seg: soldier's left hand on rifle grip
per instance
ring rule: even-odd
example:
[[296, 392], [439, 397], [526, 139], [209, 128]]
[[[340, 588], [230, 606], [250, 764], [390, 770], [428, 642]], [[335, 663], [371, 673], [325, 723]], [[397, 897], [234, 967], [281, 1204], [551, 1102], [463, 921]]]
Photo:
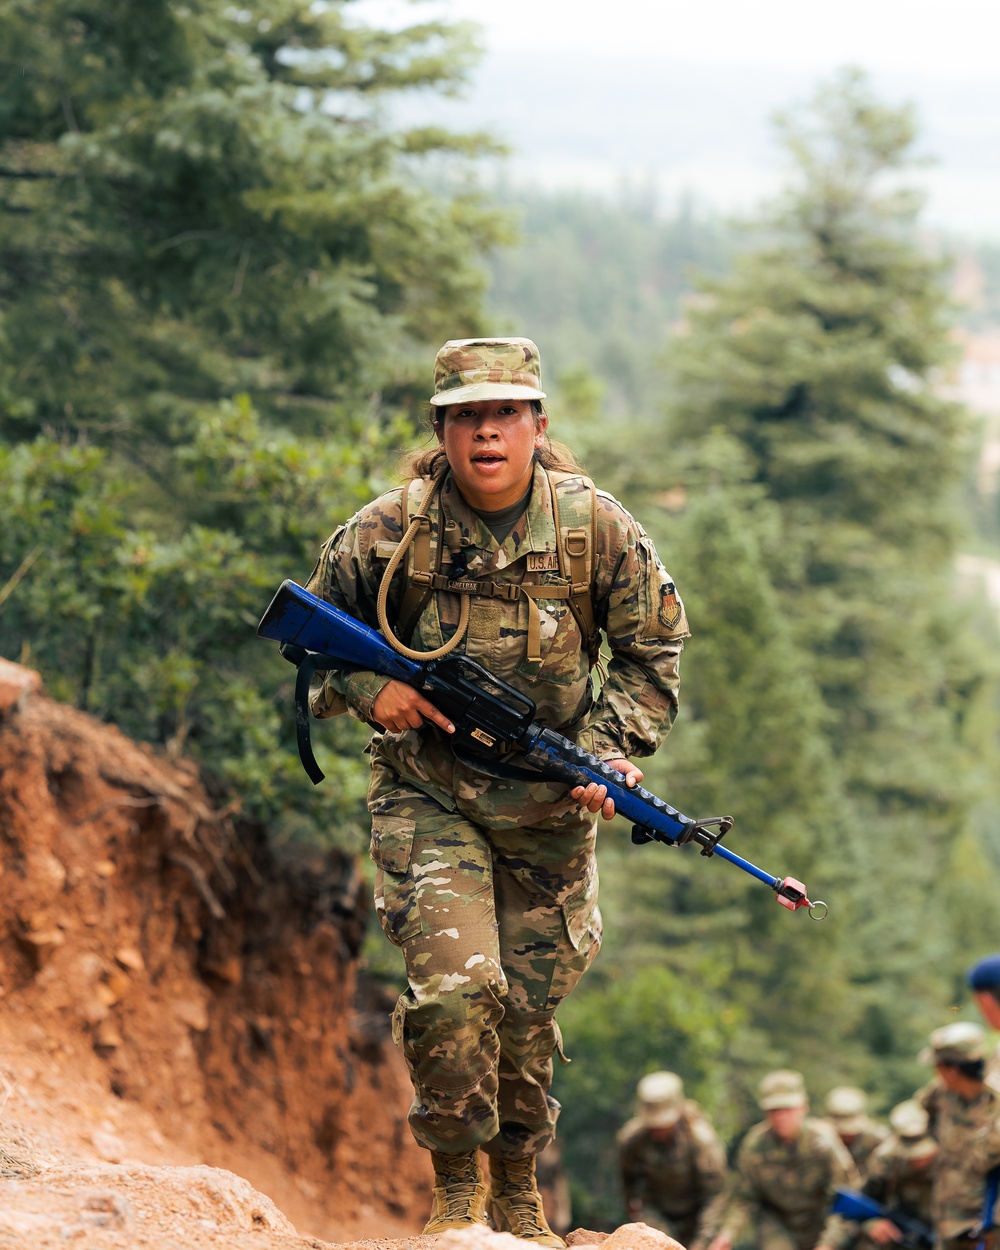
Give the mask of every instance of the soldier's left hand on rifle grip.
[[[585, 787], [579, 785], [571, 790], [571, 797], [578, 803], [579, 807], [594, 813], [600, 812], [604, 820], [611, 820], [615, 814], [614, 800], [608, 797], [607, 786], [592, 782]], [[618, 758], [605, 761], [607, 766], [623, 775], [626, 785], [633, 787], [643, 780], [643, 773], [638, 767], [626, 759]]]

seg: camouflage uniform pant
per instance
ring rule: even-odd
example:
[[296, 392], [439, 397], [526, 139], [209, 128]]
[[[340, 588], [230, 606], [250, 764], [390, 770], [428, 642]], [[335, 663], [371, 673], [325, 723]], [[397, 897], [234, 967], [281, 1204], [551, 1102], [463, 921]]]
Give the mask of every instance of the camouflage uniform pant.
[[807, 1233], [793, 1231], [780, 1217], [776, 1212], [760, 1211], [756, 1219], [756, 1245], [759, 1250], [811, 1250], [816, 1244], [822, 1225], [821, 1219], [815, 1228]]
[[399, 782], [387, 790], [384, 778], [372, 796], [372, 856], [376, 864], [375, 907], [385, 933], [404, 953], [408, 982], [393, 1014], [393, 1039], [402, 1046], [415, 1094], [407, 1119], [417, 1142], [426, 1148], [452, 1154], [482, 1146], [488, 1154], [512, 1158], [539, 1153], [552, 1138], [560, 1105], [549, 1096], [555, 1051], [562, 1046], [554, 1012], [591, 963], [599, 948], [601, 930], [594, 849], [597, 822], [592, 816], [566, 821], [566, 830], [520, 828], [487, 829]]

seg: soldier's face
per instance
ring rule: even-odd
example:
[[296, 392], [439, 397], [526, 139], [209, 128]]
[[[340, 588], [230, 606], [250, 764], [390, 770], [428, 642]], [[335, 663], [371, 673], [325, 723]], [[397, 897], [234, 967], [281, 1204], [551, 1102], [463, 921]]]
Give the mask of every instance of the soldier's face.
[[455, 480], [463, 496], [472, 507], [484, 511], [499, 511], [512, 505], [528, 490], [533, 470], [533, 453], [542, 443], [547, 417], [533, 413], [530, 401], [502, 400], [447, 406], [437, 430], [438, 441], [445, 451]]
[[908, 1162], [911, 1171], [925, 1171], [933, 1162], [936, 1155], [936, 1150], [930, 1150], [928, 1153], [910, 1158]]
[[772, 1109], [766, 1112], [767, 1119], [774, 1132], [781, 1140], [789, 1142], [794, 1141], [799, 1134], [808, 1109], [804, 1104], [796, 1107], [786, 1107]]
[[1000, 1003], [991, 991], [979, 991], [974, 994], [976, 1002], [985, 1021], [993, 1029], [1000, 1030]]

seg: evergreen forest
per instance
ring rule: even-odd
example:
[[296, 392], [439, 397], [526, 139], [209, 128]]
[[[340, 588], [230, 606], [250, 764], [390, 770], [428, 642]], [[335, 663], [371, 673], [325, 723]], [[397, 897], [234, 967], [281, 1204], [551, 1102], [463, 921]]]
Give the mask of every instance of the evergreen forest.
[[[647, 528], [684, 597], [694, 634], [684, 655], [682, 715], [644, 783], [690, 815], [734, 814], [730, 846], [775, 874], [801, 878], [831, 909], [821, 924], [777, 907], [770, 892], [719, 860], [657, 845], [632, 846], [624, 821], [601, 827], [604, 951], [560, 1016], [571, 1062], [555, 1076], [577, 1223], [594, 1228], [619, 1216], [614, 1142], [642, 1073], [671, 1067], [729, 1138], [755, 1120], [754, 1083], [773, 1066], [800, 1068], [816, 1101], [835, 1083], [861, 1084], [882, 1113], [926, 1078], [916, 1056], [929, 1030], [955, 1016], [975, 1019], [962, 976], [972, 959], [999, 946], [998, 610], [958, 567], [962, 552], [1000, 560], [998, 501], [977, 471], [986, 425], [951, 397], [956, 326], [1000, 323], [1000, 252], [978, 249], [986, 293], [974, 313], [949, 297], [953, 241], [928, 239], [907, 173], [917, 137], [909, 109], [876, 98], [862, 73], [845, 71], [775, 122], [788, 161], [784, 194], [749, 223], [724, 223], [690, 202], [667, 209], [641, 190], [606, 199], [483, 185], [476, 160], [496, 151], [489, 135], [392, 127], [390, 102], [404, 92], [457, 90], [476, 60], [474, 31], [435, 21], [390, 31], [362, 25], [348, 1], [0, 0], [0, 656], [40, 669], [49, 691], [173, 755], [192, 755], [285, 850], [331, 842], [367, 857], [365, 728], [343, 716], [313, 733], [327, 782], [313, 789], [295, 757], [291, 669], [253, 631], [281, 579], [306, 580], [325, 536], [395, 478], [399, 453], [428, 439], [423, 417], [434, 351], [447, 337], [526, 333], [540, 345], [553, 431]], [[373, 974], [398, 981], [395, 954], [374, 934], [365, 949]]]

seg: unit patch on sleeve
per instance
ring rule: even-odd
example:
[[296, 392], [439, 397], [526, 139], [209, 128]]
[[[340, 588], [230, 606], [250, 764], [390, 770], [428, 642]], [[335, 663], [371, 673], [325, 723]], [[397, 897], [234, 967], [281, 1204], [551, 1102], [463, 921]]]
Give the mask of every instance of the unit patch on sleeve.
[[660, 601], [658, 614], [661, 623], [668, 629], [673, 629], [680, 622], [682, 611], [682, 606], [677, 596], [674, 584], [668, 581], [660, 585]]

